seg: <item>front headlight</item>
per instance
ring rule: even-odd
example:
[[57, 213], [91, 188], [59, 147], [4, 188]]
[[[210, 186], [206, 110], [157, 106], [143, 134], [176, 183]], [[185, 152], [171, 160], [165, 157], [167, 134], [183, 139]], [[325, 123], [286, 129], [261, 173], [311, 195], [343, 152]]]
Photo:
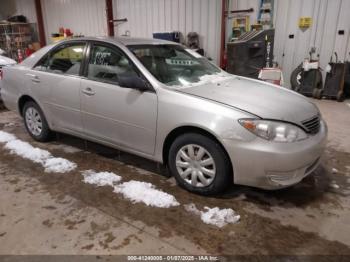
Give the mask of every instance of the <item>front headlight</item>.
[[293, 142], [302, 140], [308, 137], [306, 133], [300, 128], [294, 125], [282, 122], [276, 121], [263, 120], [253, 119], [239, 119], [239, 123], [245, 128], [256, 135], [267, 140], [278, 142]]

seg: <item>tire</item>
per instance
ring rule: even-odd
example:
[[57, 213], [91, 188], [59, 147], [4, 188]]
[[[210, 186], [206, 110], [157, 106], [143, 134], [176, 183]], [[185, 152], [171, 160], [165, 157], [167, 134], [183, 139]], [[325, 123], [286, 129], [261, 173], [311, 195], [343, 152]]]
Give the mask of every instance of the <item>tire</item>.
[[295, 69], [294, 69], [291, 75], [290, 81], [291, 83], [292, 90], [299, 92], [301, 84], [302, 79], [300, 80], [298, 80], [298, 76], [300, 76], [301, 75], [303, 71], [302, 64], [301, 64]]
[[50, 130], [45, 117], [41, 109], [35, 102], [31, 101], [25, 103], [22, 114], [23, 116], [25, 126], [27, 131], [34, 140], [41, 142], [45, 142], [50, 140], [52, 136], [52, 131]]
[[[175, 178], [178, 184], [183, 188], [191, 192], [203, 195], [214, 195], [222, 192], [229, 186], [233, 184], [233, 178], [230, 160], [221, 145], [212, 139], [200, 134], [194, 133], [187, 133], [189, 134], [184, 134], [175, 139], [169, 150], [168, 165], [169, 171]], [[199, 157], [198, 152], [203, 152], [201, 159], [195, 160], [195, 157]], [[191, 146], [193, 149], [192, 160], [190, 157]], [[205, 160], [207, 164], [199, 164]], [[181, 152], [186, 154], [185, 159], [181, 153]], [[213, 164], [210, 164], [210, 159], [213, 159]], [[184, 166], [178, 166], [180, 162]]]
[[336, 96], [338, 102], [343, 102], [345, 98], [343, 91], [339, 91], [337, 94], [337, 98]]
[[313, 91], [313, 97], [317, 99], [321, 99], [322, 97], [323, 90], [318, 88], [314, 88]]
[[[316, 76], [316, 88], [320, 90], [320, 92], [319, 90], [321, 97], [323, 93], [323, 82], [321, 69], [319, 69], [321, 68], [317, 69]], [[320, 96], [319, 100], [321, 98]]]

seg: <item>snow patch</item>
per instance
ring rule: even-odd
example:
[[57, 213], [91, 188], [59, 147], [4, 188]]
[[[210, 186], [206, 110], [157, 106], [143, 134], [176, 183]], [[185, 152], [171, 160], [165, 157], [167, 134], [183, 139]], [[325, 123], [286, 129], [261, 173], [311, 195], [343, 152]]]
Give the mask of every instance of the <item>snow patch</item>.
[[15, 126], [15, 123], [10, 122], [8, 123], [7, 123], [3, 126], [7, 127], [11, 127]]
[[65, 152], [66, 153], [72, 154], [77, 153], [82, 151], [78, 148], [73, 147], [68, 145], [60, 144], [51, 144], [50, 146], [49, 144], [49, 149], [56, 150], [61, 150]]
[[82, 174], [84, 178], [82, 181], [89, 184], [93, 184], [99, 186], [110, 186], [114, 187], [114, 185], [122, 180], [121, 176], [116, 175], [115, 173], [109, 172], [96, 172], [93, 170], [86, 170], [82, 172]]
[[217, 74], [209, 75], [205, 75], [199, 78], [201, 80], [198, 82], [194, 84], [202, 84], [207, 82], [216, 83], [227, 80], [232, 78], [232, 75], [230, 75], [223, 73], [219, 73]]
[[195, 204], [191, 203], [190, 204], [184, 205], [185, 210], [194, 214], [197, 215], [201, 216], [202, 212], [196, 208], [198, 207], [195, 206]]
[[164, 208], [167, 208], [180, 205], [178, 201], [171, 195], [155, 188], [155, 186], [150, 183], [143, 182], [131, 180], [132, 181], [125, 182], [121, 184], [114, 187], [114, 192], [123, 194], [124, 197], [130, 200], [134, 203], [139, 203], [141, 202], [149, 206]]
[[330, 186], [331, 187], [335, 189], [339, 189], [340, 188], [338, 184], [334, 181], [331, 181]]
[[69, 172], [75, 169], [77, 166], [76, 164], [66, 159], [62, 158], [48, 158], [50, 159], [46, 159], [44, 164], [45, 172], [50, 173], [64, 173]]
[[225, 81], [233, 78], [234, 76], [231, 75], [223, 72], [219, 72], [221, 73], [202, 75], [204, 76], [199, 77], [199, 81], [195, 82], [189, 82], [182, 78], [179, 78], [178, 81], [182, 84], [180, 85], [175, 85], [171, 87], [176, 88], [192, 87], [210, 83], [216, 84], [217, 83]]
[[10, 141], [18, 139], [13, 135], [11, 134], [0, 130], [0, 143], [6, 143]]
[[204, 223], [214, 225], [221, 228], [222, 227], [228, 224], [233, 224], [237, 223], [240, 219], [240, 215], [237, 215], [234, 210], [230, 209], [220, 209], [217, 207], [212, 208], [206, 207], [204, 207], [205, 211], [202, 211], [198, 210], [194, 203], [190, 203], [192, 204], [185, 205], [185, 210], [201, 217], [201, 219]]
[[0, 131], [0, 142], [5, 143], [4, 147], [9, 150], [11, 154], [15, 154], [24, 158], [32, 161], [32, 162], [41, 164], [45, 168], [45, 172], [52, 173], [65, 173], [74, 170], [77, 166], [76, 164], [66, 159], [62, 158], [57, 158], [53, 157], [49, 151], [34, 147], [27, 142], [18, 139], [13, 135], [6, 132]]
[[51, 157], [51, 155], [48, 151], [37, 148], [35, 148], [28, 143], [17, 139], [18, 140], [13, 140], [6, 143], [5, 148], [9, 149], [12, 154], [15, 154], [20, 156], [26, 159], [28, 159], [36, 163], [40, 163], [40, 164], [44, 165], [45, 161], [46, 160]]

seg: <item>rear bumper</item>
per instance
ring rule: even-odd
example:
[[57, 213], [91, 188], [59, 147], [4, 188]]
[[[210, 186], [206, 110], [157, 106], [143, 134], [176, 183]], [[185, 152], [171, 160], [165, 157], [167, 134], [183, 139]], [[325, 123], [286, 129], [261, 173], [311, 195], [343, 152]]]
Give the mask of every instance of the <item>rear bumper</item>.
[[290, 186], [299, 182], [305, 177], [314, 171], [318, 165], [326, 144], [327, 136], [327, 128], [326, 124], [322, 119], [320, 130], [316, 135], [313, 135], [302, 141], [291, 143], [278, 143], [264, 140], [258, 137], [252, 141], [248, 142], [240, 142], [229, 140], [224, 140], [224, 145], [231, 159], [233, 167], [235, 184], [246, 185], [266, 189], [278, 189]]

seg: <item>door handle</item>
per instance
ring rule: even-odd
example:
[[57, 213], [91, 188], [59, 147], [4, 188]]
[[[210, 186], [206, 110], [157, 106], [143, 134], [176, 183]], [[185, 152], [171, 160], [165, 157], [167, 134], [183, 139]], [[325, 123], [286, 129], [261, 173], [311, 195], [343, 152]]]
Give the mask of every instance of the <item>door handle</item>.
[[37, 75], [28, 73], [25, 75], [30, 77], [32, 82], [39, 83], [40, 81], [39, 77]]
[[85, 88], [87, 89], [82, 90], [82, 93], [87, 94], [85, 95], [91, 96], [95, 95], [95, 92], [89, 87]]

